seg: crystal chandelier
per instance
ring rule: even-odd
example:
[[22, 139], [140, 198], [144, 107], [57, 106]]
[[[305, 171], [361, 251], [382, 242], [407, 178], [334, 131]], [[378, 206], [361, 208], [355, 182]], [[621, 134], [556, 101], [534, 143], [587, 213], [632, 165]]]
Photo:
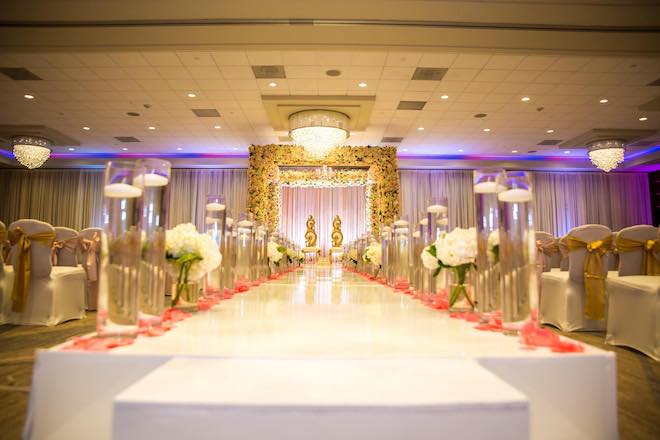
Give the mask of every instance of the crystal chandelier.
[[43, 165], [50, 157], [52, 142], [49, 140], [44, 138], [33, 136], [21, 135], [23, 136], [16, 136], [12, 138], [13, 154], [17, 161], [29, 169], [37, 168]]
[[588, 144], [588, 154], [592, 163], [601, 170], [608, 172], [616, 168], [619, 164], [623, 162], [625, 150], [623, 141], [617, 140], [603, 140]]
[[332, 148], [345, 142], [349, 134], [348, 127], [350, 118], [346, 115], [339, 112], [327, 110], [305, 110], [289, 115], [290, 135], [297, 145], [301, 145], [315, 157], [320, 158], [324, 157]]

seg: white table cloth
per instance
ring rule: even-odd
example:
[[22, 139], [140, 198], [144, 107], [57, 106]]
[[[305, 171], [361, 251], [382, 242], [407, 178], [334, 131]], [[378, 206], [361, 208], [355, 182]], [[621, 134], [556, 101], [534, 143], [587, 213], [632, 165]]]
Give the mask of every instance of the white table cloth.
[[616, 367], [614, 354], [589, 347], [581, 354], [555, 354], [544, 348], [529, 351], [520, 347], [517, 338], [472, 329], [475, 324], [449, 318], [448, 314], [427, 308], [411, 298], [337, 269], [323, 269], [310, 267], [275, 282], [267, 283], [177, 324], [177, 328], [161, 337], [139, 339], [135, 344], [104, 353], [82, 353], [60, 352], [56, 348], [38, 353], [36, 362], [25, 438], [38, 440], [88, 438], [90, 432], [99, 440], [110, 439], [113, 403], [117, 395], [158, 367], [173, 359], [194, 357], [207, 360], [238, 359], [376, 360], [395, 359], [415, 362], [467, 360], [475, 362], [524, 395], [530, 406], [530, 438], [534, 440], [618, 439], [616, 407]]

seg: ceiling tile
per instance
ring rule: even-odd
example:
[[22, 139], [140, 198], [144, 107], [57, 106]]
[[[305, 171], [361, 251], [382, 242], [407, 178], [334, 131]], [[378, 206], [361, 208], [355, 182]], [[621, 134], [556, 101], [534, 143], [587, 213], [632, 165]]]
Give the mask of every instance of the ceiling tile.
[[43, 56], [50, 66], [60, 68], [84, 67], [84, 64], [78, 58], [70, 54], [57, 52], [52, 52], [50, 53], [44, 53]]
[[484, 69], [503, 70], [510, 70], [514, 69], [521, 63], [525, 56], [519, 55], [493, 55], [484, 66]]
[[544, 70], [557, 61], [559, 57], [551, 56], [526, 56], [522, 61], [517, 67], [517, 69], [522, 70]]
[[485, 64], [490, 60], [491, 55], [487, 54], [459, 54], [451, 65], [452, 69], [479, 69], [483, 68]]
[[416, 67], [421, 59], [422, 54], [415, 52], [389, 52], [386, 59], [386, 66], [395, 67]]
[[287, 66], [285, 69], [289, 78], [289, 66], [317, 66], [317, 53], [313, 51], [283, 51], [280, 58], [281, 58], [280, 62], [271, 64], [283, 65]]
[[188, 67], [188, 70], [193, 79], [220, 79], [223, 77], [219, 69], [214, 65], [212, 66], [200, 66]]
[[169, 86], [166, 80], [158, 79], [136, 79], [136, 81], [143, 89], [148, 90], [169, 90]]
[[114, 62], [117, 65], [121, 67], [148, 66], [149, 64], [142, 54], [137, 52], [110, 52], [108, 55]]
[[512, 70], [491, 70], [483, 69], [474, 77], [474, 81], [491, 82], [501, 82], [511, 74]]
[[382, 91], [402, 91], [406, 89], [411, 82], [407, 80], [399, 80], [381, 79], [378, 83], [378, 89], [379, 93]]
[[250, 66], [225, 66], [220, 69], [223, 77], [226, 79], [236, 80], [240, 80], [255, 79], [254, 74]]
[[524, 83], [528, 83], [533, 81], [543, 72], [534, 70], [517, 70], [510, 73], [504, 81], [507, 82]]
[[248, 66], [249, 64], [247, 56], [244, 51], [218, 51], [216, 52], [212, 52], [211, 54], [215, 62], [219, 66]]
[[156, 69], [162, 78], [167, 80], [182, 79], [193, 79], [188, 69], [182, 66], [175, 67], [173, 66], [165, 66], [163, 67], [156, 67]]
[[280, 51], [247, 51], [248, 62], [252, 65], [284, 65]]
[[350, 54], [347, 52], [323, 51], [317, 51], [317, 59], [319, 64], [329, 66], [335, 67], [340, 66], [346, 66], [350, 64]]
[[126, 75], [128, 77], [132, 79], [160, 79], [161, 77], [158, 71], [154, 68], [150, 66], [135, 66], [133, 67], [126, 67], [122, 69]]
[[425, 67], [446, 68], [451, 66], [455, 59], [456, 59], [457, 55], [452, 53], [423, 53], [418, 63], [418, 67]]
[[380, 79], [383, 68], [379, 66], [378, 67], [368, 66], [352, 66], [348, 68], [347, 77], [350, 79], [361, 80], [376, 79]]
[[116, 65], [112, 59], [108, 56], [102, 53], [91, 53], [83, 52], [81, 53], [76, 53], [75, 55], [85, 66], [90, 67], [116, 67]]
[[588, 63], [589, 63], [591, 59], [586, 57], [564, 56], [559, 58], [547, 68], [550, 71], [577, 71]]
[[480, 71], [477, 69], [464, 69], [450, 68], [444, 77], [443, 82], [448, 81], [469, 81], [473, 80]]
[[227, 79], [227, 83], [230, 89], [243, 91], [246, 90], [258, 90], [257, 83], [255, 79]]
[[415, 67], [384, 67], [382, 72], [381, 79], [399, 79], [410, 80], [415, 70]]
[[344, 79], [319, 79], [318, 82], [318, 88], [319, 92], [326, 91], [336, 91], [345, 93], [348, 87], [348, 81]]
[[229, 90], [229, 85], [227, 81], [223, 79], [219, 78], [217, 79], [197, 79], [195, 80], [197, 84], [199, 89], [207, 91], [210, 90]]
[[87, 80], [100, 79], [90, 68], [82, 67], [84, 68], [63, 68], [59, 70], [63, 73], [72, 79], [77, 80]]
[[312, 78], [316, 78], [320, 77], [321, 68], [317, 66], [307, 66], [289, 65], [285, 65], [285, 70], [287, 78], [292, 79]]
[[408, 91], [418, 91], [431, 92], [435, 90], [439, 83], [438, 81], [433, 81], [417, 80], [408, 82], [408, 87], [405, 89]]
[[167, 79], [166, 81], [169, 86], [172, 90], [176, 90], [189, 91], [195, 92], [197, 88], [197, 84], [195, 80], [191, 79]]
[[350, 64], [353, 66], [382, 66], [385, 64], [387, 57], [387, 52], [367, 51], [369, 52], [350, 52]]
[[214, 66], [216, 65], [214, 60], [210, 53], [206, 52], [184, 51], [180, 51], [176, 53], [176, 54], [183, 65], [188, 66]]
[[142, 52], [142, 54], [149, 64], [153, 66], [182, 66], [180, 60], [176, 53], [172, 52], [163, 51], [161, 52]]

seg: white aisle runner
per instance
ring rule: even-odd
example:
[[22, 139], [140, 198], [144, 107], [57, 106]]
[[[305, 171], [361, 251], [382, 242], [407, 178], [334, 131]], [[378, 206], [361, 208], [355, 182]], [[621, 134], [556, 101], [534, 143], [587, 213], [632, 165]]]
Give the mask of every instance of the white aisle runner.
[[[501, 395], [513, 399], [515, 390], [529, 402], [531, 439], [617, 439], [615, 359], [614, 354], [589, 347], [580, 354], [554, 354], [547, 349], [523, 350], [515, 338], [475, 330], [472, 323], [449, 318], [447, 314], [426, 308], [410, 298], [351, 274], [327, 268], [308, 268], [225, 301], [209, 311], [177, 324], [176, 329], [161, 337], [139, 339], [135, 344], [105, 353], [74, 353], [51, 350], [38, 353], [30, 404], [31, 416], [26, 431], [32, 439], [59, 439], [88, 438], [91, 432], [98, 439], [111, 439], [113, 401], [117, 399], [118, 415], [128, 405], [153, 400], [152, 390], [161, 389], [162, 404], [175, 410], [182, 401], [200, 399], [221, 412], [223, 404], [236, 404], [239, 396], [248, 396], [256, 407], [274, 404], [281, 398], [300, 409], [305, 406], [305, 395], [281, 396], [286, 387], [293, 387], [299, 375], [299, 384], [311, 383], [291, 367], [289, 376], [279, 376], [275, 394], [259, 386], [247, 368], [244, 377], [240, 369], [231, 376], [238, 387], [222, 396], [222, 380], [208, 386], [213, 395], [194, 394], [216, 369], [230, 368], [230, 362], [258, 362], [301, 360], [325, 369], [329, 362], [341, 361], [338, 377], [359, 377], [359, 367], [352, 376], [347, 363], [365, 360], [371, 362], [406, 361], [415, 374], [398, 374], [395, 367], [386, 375], [394, 382], [401, 379], [406, 403], [414, 407], [428, 401], [460, 404], [460, 396], [443, 387], [442, 380], [460, 382], [468, 395], [474, 397], [491, 385], [470, 386], [470, 377], [480, 376], [479, 367], [500, 379]], [[421, 394], [411, 377], [436, 371], [436, 383]], [[339, 396], [327, 394], [333, 389], [331, 380], [323, 387], [315, 389], [328, 405], [341, 404]], [[347, 394], [347, 405], [357, 396], [373, 404], [375, 395]], [[466, 362], [463, 376], [455, 367], [456, 362]], [[192, 357], [195, 361], [176, 361], [164, 366], [169, 360]], [[178, 371], [179, 381], [172, 382], [172, 371]], [[370, 383], [365, 385], [372, 393], [379, 388]], [[241, 383], [250, 390], [241, 394]], [[383, 391], [385, 396], [393, 397], [396, 393]], [[220, 430], [215, 438], [224, 438]], [[198, 361], [199, 369], [191, 368]], [[200, 380], [191, 380], [198, 373]]]

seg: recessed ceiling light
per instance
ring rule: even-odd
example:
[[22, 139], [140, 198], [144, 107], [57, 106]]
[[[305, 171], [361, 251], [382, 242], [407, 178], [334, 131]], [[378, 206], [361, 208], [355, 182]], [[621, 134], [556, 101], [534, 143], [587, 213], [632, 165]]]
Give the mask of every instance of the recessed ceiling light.
[[186, 95], [190, 98], [195, 98], [197, 95], [194, 93], [190, 92]]
[[518, 153], [518, 150], [513, 150], [510, 152], [514, 153]]
[[231, 149], [235, 151], [239, 149], [237, 147], [233, 147], [233, 148]]
[[648, 118], [644, 116], [643, 116], [639, 118], [639, 121], [647, 121]]
[[462, 149], [458, 149], [458, 152], [462, 152], [465, 150]]
[[216, 125], [215, 124], [214, 129], [220, 129], [223, 128], [219, 125]]
[[489, 132], [492, 130], [489, 128], [484, 128], [483, 131], [485, 132]]
[[271, 82], [267, 85], [270, 87], [277, 87], [277, 83], [275, 82]]
[[91, 129], [91, 128], [87, 126], [82, 127], [82, 129], [86, 131], [92, 130]]
[[177, 146], [177, 151], [182, 151], [183, 149], [184, 148], [178, 147]]
[[127, 147], [123, 147], [122, 150], [123, 151], [128, 151], [128, 148]]
[[408, 150], [407, 148], [404, 148], [400, 151], [405, 152], [409, 151]]
[[521, 98], [521, 101], [526, 102], [530, 101], [530, 97], [526, 96], [525, 96]]
[[608, 103], [610, 101], [608, 100], [609, 99], [603, 98], [598, 101], [602, 104]]
[[365, 82], [360, 82], [359, 84], [358, 82], [358, 87], [363, 88], [367, 87], [367, 83]]
[[446, 100], [450, 97], [447, 95], [442, 95], [440, 98], [443, 100]]
[[70, 148], [69, 146], [68, 151], [75, 151], [75, 148], [71, 147]]
[[157, 128], [154, 126], [149, 126], [148, 129], [150, 130], [154, 130]]
[[425, 128], [421, 126], [416, 129], [419, 131], [423, 131]]
[[564, 151], [564, 154], [570, 154], [570, 152], [571, 151], [568, 150]]
[[545, 131], [548, 133], [553, 133], [554, 131], [554, 129], [549, 129]]
[[34, 99], [34, 95], [30, 94], [24, 94], [24, 98], [29, 99], [29, 100]]

